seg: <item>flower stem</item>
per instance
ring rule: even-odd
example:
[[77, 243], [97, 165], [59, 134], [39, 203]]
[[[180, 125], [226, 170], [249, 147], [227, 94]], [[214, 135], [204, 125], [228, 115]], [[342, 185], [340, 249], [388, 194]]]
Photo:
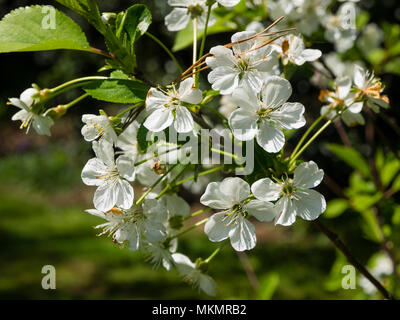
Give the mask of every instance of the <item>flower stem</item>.
[[300, 148], [304, 142], [305, 140], [311, 132], [324, 117], [326, 115], [321, 115], [321, 116], [314, 121], [314, 122], [303, 135], [302, 137], [296, 146], [292, 153], [292, 155], [295, 155]]
[[49, 90], [49, 93], [53, 96], [60, 94], [65, 91], [68, 90], [72, 89], [76, 87], [81, 86], [87, 83], [98, 80], [104, 80], [109, 79], [108, 77], [96, 76], [88, 76], [90, 77], [85, 77], [72, 80], [65, 83], [61, 85]]
[[139, 206], [144, 200], [149, 193], [165, 178], [178, 164], [175, 164], [154, 183], [139, 199], [136, 203], [137, 206]]
[[183, 73], [183, 69], [175, 56], [168, 48], [164, 43], [155, 36], [151, 34], [148, 32], [145, 33], [145, 34], [163, 48], [163, 49], [170, 57], [172, 59], [176, 65], [181, 75]]
[[69, 103], [64, 105], [65, 110], [67, 110], [84, 99], [90, 95], [87, 93], [86, 93], [82, 95]]
[[289, 168], [295, 161], [307, 148], [325, 129], [332, 123], [332, 120], [328, 120], [318, 131], [314, 134], [302, 148], [295, 154], [292, 153], [292, 156], [290, 157]]
[[173, 185], [178, 178], [183, 174], [186, 169], [186, 166], [184, 166], [182, 170], [175, 176], [173, 180], [168, 183], [166, 187], [160, 192], [156, 198], [157, 199], [161, 198], [161, 197], [173, 187]]
[[199, 210], [191, 214], [187, 217], [183, 219], [184, 221], [197, 216], [202, 214], [212, 209], [208, 208], [204, 208]]
[[208, 258], [204, 260], [204, 263], [209, 263], [220, 251], [223, 245], [222, 245], [215, 250], [214, 251]]
[[[208, 7], [207, 15], [206, 20], [205, 26], [202, 38], [202, 40], [199, 53], [199, 57], [202, 57], [203, 55], [206, 39], [207, 38], [208, 26], [211, 14], [212, 9], [212, 5], [211, 3]], [[195, 78], [195, 87], [198, 87], [199, 85], [199, 78], [200, 74], [198, 73], [196, 73]], [[196, 62], [198, 61], [194, 61], [194, 65]]]
[[141, 102], [140, 102], [131, 106], [119, 113], [116, 117], [116, 118], [120, 118], [126, 113], [136, 108], [144, 105], [144, 101], [143, 101]]
[[[197, 60], [197, 18], [193, 18], [193, 64], [195, 64]], [[193, 78], [195, 82], [194, 86], [196, 87], [196, 76], [194, 73]]]
[[206, 218], [198, 222], [184, 230], [171, 237], [170, 239], [177, 238], [195, 229], [208, 221], [209, 218]]
[[[220, 166], [218, 167], [217, 167], [210, 169], [206, 171], [204, 171], [198, 174], [198, 177], [205, 175], [222, 170], [224, 167], [225, 166]], [[174, 185], [177, 186], [178, 186], [188, 181], [195, 179], [195, 178], [194, 174], [193, 176], [187, 178], [179, 181]]]

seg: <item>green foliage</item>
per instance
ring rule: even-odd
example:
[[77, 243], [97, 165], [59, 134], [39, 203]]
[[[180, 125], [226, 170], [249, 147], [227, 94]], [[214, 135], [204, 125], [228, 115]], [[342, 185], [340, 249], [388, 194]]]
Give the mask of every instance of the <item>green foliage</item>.
[[124, 34], [129, 40], [131, 48], [139, 38], [145, 33], [152, 22], [152, 17], [151, 13], [146, 6], [142, 5], [134, 5], [118, 16], [119, 22], [117, 26], [117, 37], [120, 39], [124, 39]]
[[136, 103], [145, 100], [149, 89], [149, 87], [143, 83], [138, 81], [133, 80], [119, 79], [109, 79], [105, 80], [100, 80], [94, 81], [84, 86], [83, 89], [94, 98], [99, 100], [116, 103]]
[[141, 124], [138, 131], [137, 136], [138, 145], [141, 151], [145, 152], [147, 149], [149, 145], [149, 141], [147, 141], [147, 135], [149, 131], [143, 124]]
[[347, 200], [345, 199], [334, 199], [330, 201], [329, 201], [325, 212], [323, 215], [324, 218], [335, 218], [339, 216], [345, 212], [348, 209], [349, 205]]
[[348, 165], [362, 173], [365, 177], [369, 177], [371, 175], [370, 170], [368, 164], [360, 153], [354, 149], [349, 147], [331, 143], [326, 145], [329, 151], [331, 151], [337, 157], [348, 164]]
[[54, 29], [50, 28], [43, 28], [44, 23], [47, 23], [46, 16], [50, 14], [47, 10], [49, 6], [32, 6], [30, 7], [20, 8], [13, 11], [4, 17], [0, 23], [0, 52], [40, 51], [44, 50], [67, 49], [89, 51], [90, 47], [84, 34], [78, 25], [73, 22], [73, 20], [61, 12], [56, 9]]

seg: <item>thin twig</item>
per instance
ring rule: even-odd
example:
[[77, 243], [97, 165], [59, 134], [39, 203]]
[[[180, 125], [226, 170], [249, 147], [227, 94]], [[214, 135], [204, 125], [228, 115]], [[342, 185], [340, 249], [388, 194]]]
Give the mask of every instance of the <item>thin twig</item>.
[[331, 231], [319, 221], [315, 220], [314, 223], [332, 242], [336, 247], [338, 249], [346, 256], [347, 260], [359, 270], [378, 290], [385, 298], [391, 300], [395, 300], [394, 296], [388, 291], [383, 286], [360, 262], [354, 257], [350, 251], [340, 239], [337, 234]]
[[260, 286], [259, 281], [255, 272], [252, 266], [246, 253], [244, 252], [235, 251], [245, 271], [251, 285], [256, 292], [258, 291]]

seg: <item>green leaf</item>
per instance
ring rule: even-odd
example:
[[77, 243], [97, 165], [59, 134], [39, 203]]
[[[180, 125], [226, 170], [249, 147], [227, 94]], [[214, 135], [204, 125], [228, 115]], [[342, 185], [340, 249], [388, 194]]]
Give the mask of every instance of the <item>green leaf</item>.
[[383, 241], [383, 236], [381, 232], [378, 220], [374, 213], [370, 208], [369, 210], [365, 210], [361, 212], [360, 212], [362, 216], [364, 219], [365, 224], [362, 225], [363, 230], [368, 238], [373, 241], [379, 243]]
[[149, 131], [142, 123], [138, 130], [137, 137], [138, 145], [141, 151], [145, 152], [147, 150], [149, 143], [149, 141], [147, 141], [147, 135]]
[[400, 161], [395, 158], [394, 158], [387, 160], [383, 167], [380, 171], [380, 178], [383, 186], [386, 187], [389, 185], [399, 171], [400, 169]]
[[87, 20], [98, 30], [103, 34], [104, 34], [106, 28], [101, 19], [101, 15], [97, 5], [94, 0], [55, 0], [65, 6], [71, 9], [81, 15]]
[[353, 209], [361, 213], [366, 210], [373, 206], [375, 204], [382, 199], [383, 194], [379, 192], [374, 195], [357, 195], [353, 197], [350, 199], [350, 203]]
[[129, 36], [130, 40], [131, 46], [146, 32], [152, 22], [152, 16], [150, 10], [146, 6], [141, 4], [138, 4], [131, 7], [127, 10], [124, 18], [122, 27]]
[[394, 208], [394, 212], [392, 216], [392, 223], [395, 225], [399, 225], [400, 223], [400, 205], [396, 205]]
[[49, 10], [50, 6], [32, 6], [30, 7], [19, 8], [6, 15], [0, 22], [0, 53], [11, 52], [41, 51], [46, 50], [65, 49], [89, 51], [90, 47], [85, 35], [77, 24], [70, 18], [61, 12], [55, 9], [54, 21], [55, 21], [54, 30], [50, 22], [52, 17], [52, 10], [54, 9]]
[[[176, 52], [186, 48], [193, 44], [193, 27], [191, 23], [189, 23], [186, 28], [178, 32], [175, 41], [172, 51]], [[227, 14], [224, 18], [218, 20], [213, 26], [208, 28], [207, 34], [210, 35], [225, 32], [235, 31], [237, 29], [237, 25], [230, 20], [235, 16], [232, 12], [231, 14]], [[201, 39], [203, 35], [203, 30], [198, 30], [197, 36], [197, 40]]]
[[371, 175], [369, 167], [366, 161], [360, 153], [354, 149], [349, 147], [336, 144], [326, 144], [327, 148], [340, 159], [346, 163], [353, 168], [357, 170], [362, 173], [366, 177], [370, 177]]
[[94, 98], [99, 100], [116, 103], [136, 103], [145, 100], [149, 89], [149, 87], [143, 83], [138, 81], [122, 79], [109, 79], [105, 80], [100, 80], [94, 81], [87, 85], [82, 88]]
[[385, 72], [400, 75], [400, 57], [398, 57], [391, 60], [387, 63], [385, 64], [384, 69]]
[[263, 300], [270, 300], [273, 296], [277, 289], [280, 282], [280, 278], [278, 273], [274, 272], [270, 272], [265, 276], [261, 279], [259, 292], [258, 293], [258, 299]]
[[348, 209], [349, 205], [348, 201], [345, 199], [334, 199], [330, 201], [329, 200], [327, 208], [324, 214], [325, 219], [326, 218], [335, 218], [339, 216], [345, 212]]
[[87, 0], [55, 0], [59, 3], [69, 8], [82, 15], [86, 15], [89, 10], [89, 4]]

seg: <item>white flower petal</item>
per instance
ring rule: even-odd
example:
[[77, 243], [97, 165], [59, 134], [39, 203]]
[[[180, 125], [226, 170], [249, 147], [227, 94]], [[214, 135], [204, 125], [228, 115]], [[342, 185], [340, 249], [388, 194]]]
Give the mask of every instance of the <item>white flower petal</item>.
[[164, 108], [166, 107], [161, 107], [150, 114], [147, 118], [144, 123], [144, 126], [149, 130], [155, 132], [159, 132], [170, 126], [173, 123], [174, 119], [173, 115], [170, 109]]
[[364, 69], [358, 65], [355, 65], [354, 68], [354, 82], [357, 87], [363, 90], [367, 89], [366, 88], [366, 84], [367, 80], [366, 77], [366, 73]]
[[248, 183], [244, 180], [240, 178], [236, 177], [228, 177], [221, 182], [219, 186], [221, 192], [229, 202], [233, 204], [237, 204], [247, 199], [250, 195], [250, 187]]
[[244, 218], [239, 218], [235, 227], [231, 231], [229, 235], [231, 244], [233, 248], [237, 251], [242, 252], [240, 251], [250, 250], [254, 248], [256, 244], [256, 230], [253, 224]]
[[285, 226], [289, 226], [291, 225], [295, 222], [296, 218], [296, 212], [291, 200], [284, 196], [276, 203], [275, 208], [277, 212], [277, 217], [275, 220], [275, 224], [279, 224]]
[[271, 179], [267, 178], [265, 178], [257, 181], [252, 184], [251, 189], [252, 192], [255, 197], [260, 200], [268, 202], [269, 201], [275, 201], [279, 199], [281, 191], [281, 186], [278, 184], [274, 183]]
[[108, 212], [110, 210], [115, 206], [117, 199], [118, 194], [117, 193], [116, 185], [115, 181], [110, 183], [105, 183], [99, 186], [95, 192], [93, 202], [96, 209], [104, 212]]
[[30, 107], [33, 105], [35, 98], [34, 100], [33, 95], [35, 95], [39, 93], [37, 89], [33, 88], [30, 88], [21, 93], [20, 98], [20, 99], [26, 106]]
[[227, 67], [234, 67], [235, 65], [236, 59], [233, 54], [231, 50], [223, 46], [219, 45], [220, 46], [213, 47], [210, 51], [211, 57], [206, 58], [206, 64], [210, 67], [214, 69], [215, 68], [224, 66]]
[[131, 208], [133, 204], [134, 196], [134, 192], [133, 188], [127, 181], [120, 179], [118, 179], [114, 191], [116, 193], [116, 197], [115, 204], [116, 206], [127, 210]]
[[295, 206], [296, 215], [300, 217], [305, 220], [314, 220], [318, 218], [326, 209], [326, 202], [324, 196], [318, 192], [314, 190], [309, 189], [307, 190], [296, 190], [294, 195], [295, 197], [292, 201], [294, 208]]
[[322, 53], [320, 50], [314, 49], [306, 49], [301, 53], [301, 57], [304, 61], [308, 61], [308, 62], [317, 60], [318, 59], [321, 57]]
[[338, 98], [343, 99], [345, 99], [349, 94], [351, 89], [352, 83], [350, 78], [346, 76], [344, 77], [342, 77], [336, 80]]
[[81, 177], [83, 181], [84, 184], [91, 186], [99, 186], [103, 184], [103, 180], [98, 177], [101, 177], [109, 173], [108, 170], [107, 166], [99, 159], [95, 158], [89, 160], [85, 166], [82, 171]]
[[193, 118], [190, 112], [187, 108], [182, 106], [178, 106], [176, 109], [176, 118], [174, 122], [174, 126], [175, 128], [178, 133], [184, 133], [192, 131], [194, 127], [194, 123]]
[[243, 32], [238, 32], [231, 36], [231, 42], [234, 43], [232, 47], [233, 51], [235, 55], [251, 50], [254, 47], [255, 43], [254, 39], [246, 41], [242, 41], [249, 38], [254, 35], [255, 35], [255, 31], [241, 31]]
[[279, 127], [286, 129], [298, 129], [302, 127], [307, 123], [303, 115], [305, 111], [305, 109], [303, 105], [299, 103], [283, 103], [282, 107], [270, 113], [271, 118], [275, 120]]
[[216, 182], [212, 182], [208, 184], [206, 189], [204, 193], [200, 199], [200, 202], [204, 205], [210, 207], [214, 209], [226, 209], [230, 208], [233, 204], [230, 199], [227, 199], [225, 195], [221, 192], [220, 187], [220, 183]]
[[244, 141], [252, 140], [257, 133], [258, 129], [257, 121], [259, 117], [253, 112], [243, 108], [239, 108], [231, 113], [229, 120], [229, 125], [232, 130], [233, 135], [239, 140]]
[[236, 5], [241, 1], [239, 0], [217, 0], [217, 2], [218, 2], [222, 5], [228, 7], [232, 7]]
[[362, 110], [364, 103], [362, 102], [357, 102], [355, 103], [354, 103], [350, 106], [348, 110], [353, 113], [360, 113]]
[[269, 122], [263, 122], [257, 134], [257, 142], [262, 148], [268, 152], [273, 153], [279, 152], [285, 144], [285, 139], [284, 135], [282, 131], [275, 127]]
[[295, 169], [293, 182], [296, 187], [303, 188], [313, 188], [317, 186], [322, 182], [324, 175], [324, 171], [318, 168], [317, 164], [313, 160], [308, 162], [303, 162]]
[[277, 212], [276, 212], [274, 204], [270, 202], [267, 202], [259, 200], [253, 200], [244, 205], [244, 209], [258, 220], [262, 222], [269, 222], [273, 220], [277, 217]]
[[287, 80], [277, 76], [272, 76], [266, 79], [266, 84], [262, 91], [263, 102], [264, 102], [266, 108], [280, 106], [288, 100], [292, 93], [292, 88], [290, 82]]
[[212, 84], [212, 88], [215, 90], [219, 90], [221, 94], [225, 95], [233, 93], [233, 92], [238, 86], [239, 81], [239, 77], [238, 72], [234, 69], [230, 67], [226, 67], [222, 66], [215, 69], [209, 73], [208, 77], [208, 81]]
[[135, 159], [132, 155], [126, 156], [128, 155], [123, 155], [119, 157], [118, 158], [116, 162], [117, 168], [120, 176], [128, 180], [129, 181], [134, 181], [135, 179]]
[[102, 141], [96, 141], [92, 142], [92, 147], [95, 153], [97, 158], [101, 160], [109, 169], [113, 169], [115, 166], [114, 155], [114, 151], [113, 146], [109, 141], [105, 140], [100, 140]]
[[260, 103], [255, 92], [253, 91], [247, 90], [243, 88], [238, 88], [233, 92], [232, 96], [232, 99], [234, 103], [238, 106], [254, 113], [259, 109]]
[[229, 233], [231, 229], [231, 225], [227, 225], [226, 217], [225, 216], [225, 212], [219, 212], [210, 217], [208, 221], [206, 223], [204, 229], [204, 231], [208, 237], [210, 241], [215, 242], [219, 242], [224, 240], [228, 238], [229, 237]]
[[182, 30], [186, 27], [190, 20], [190, 16], [187, 8], [174, 8], [172, 12], [165, 17], [165, 23], [169, 31], [177, 31]]

